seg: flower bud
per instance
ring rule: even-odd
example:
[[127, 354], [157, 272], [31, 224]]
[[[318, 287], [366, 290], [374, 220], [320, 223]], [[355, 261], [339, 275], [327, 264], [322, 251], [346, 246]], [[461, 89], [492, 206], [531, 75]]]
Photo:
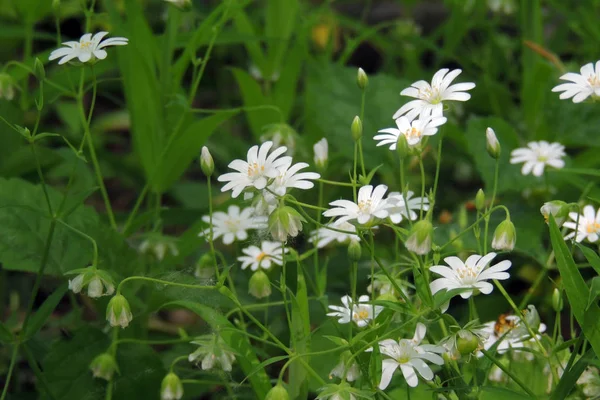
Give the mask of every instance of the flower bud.
[[467, 355], [472, 353], [481, 347], [482, 347], [481, 339], [468, 330], [462, 329], [456, 333], [456, 345], [458, 352], [462, 355]]
[[488, 153], [492, 158], [497, 159], [499, 158], [501, 151], [501, 147], [498, 141], [494, 131], [492, 128], [488, 127], [486, 130], [486, 148]]
[[183, 395], [183, 386], [180, 379], [177, 375], [171, 372], [166, 375], [162, 381], [161, 388], [161, 400], [179, 400]]
[[561, 291], [556, 288], [555, 288], [552, 295], [552, 306], [555, 311], [557, 313], [562, 311], [563, 307], [563, 301]]
[[411, 152], [411, 148], [409, 145], [405, 135], [404, 134], [400, 134], [397, 139], [396, 146], [396, 151], [400, 159], [403, 159], [407, 157]]
[[512, 251], [514, 248], [516, 240], [516, 233], [514, 225], [508, 216], [507, 216], [505, 220], [499, 224], [494, 233], [492, 244], [492, 248], [498, 250], [503, 250]]
[[271, 287], [269, 278], [265, 272], [261, 270], [257, 270], [252, 276], [249, 281], [249, 293], [253, 296], [259, 299], [261, 298], [268, 297], [271, 293]]
[[553, 216], [558, 227], [561, 227], [567, 219], [569, 212], [569, 205], [563, 201], [557, 200], [552, 200], [554, 201], [546, 202], [540, 209], [540, 211], [543, 216], [546, 223], [548, 223], [550, 213]]
[[200, 157], [201, 168], [206, 177], [211, 177], [214, 171], [214, 162], [212, 157], [207, 147], [203, 145], [201, 152], [201, 159]]
[[120, 294], [116, 294], [109, 302], [107, 308], [106, 314], [106, 318], [112, 327], [120, 326], [124, 328], [128, 326], [132, 319], [132, 315], [129, 304], [125, 297]]
[[282, 383], [279, 383], [271, 389], [267, 394], [265, 398], [265, 400], [289, 400], [289, 395], [287, 390], [280, 384]]
[[351, 240], [348, 246], [348, 257], [351, 262], [357, 262], [361, 259], [362, 251], [360, 243], [356, 240]]
[[316, 166], [320, 171], [324, 171], [326, 169], [328, 160], [328, 143], [326, 139], [322, 138], [321, 140], [314, 144], [313, 148], [314, 152], [314, 161]]
[[39, 81], [44, 81], [46, 75], [45, 71], [44, 66], [40, 59], [36, 57], [36, 58], [34, 62], [34, 73], [36, 77]]
[[362, 123], [361, 119], [357, 116], [356, 115], [351, 125], [351, 131], [354, 141], [357, 141], [361, 139], [363, 131]]
[[433, 226], [429, 220], [425, 219], [418, 222], [413, 225], [406, 240], [405, 245], [408, 250], [420, 255], [425, 255], [431, 251], [432, 244]]
[[269, 217], [268, 223], [270, 232], [274, 239], [283, 242], [287, 240], [288, 235], [291, 237], [296, 237], [301, 230], [302, 232], [302, 224], [305, 220], [296, 210], [288, 206], [283, 206], [274, 210]]
[[485, 207], [485, 195], [482, 189], [479, 189], [476, 195], [475, 200], [475, 204], [477, 211], [483, 211]]
[[361, 90], [365, 90], [365, 89], [368, 85], [368, 79], [367, 75], [363, 69], [362, 68], [358, 68], [357, 77], [357, 82], [358, 86]]
[[15, 86], [13, 78], [9, 75], [5, 73], [0, 73], [0, 99], [5, 99], [9, 101], [13, 99], [15, 92], [14, 88]]
[[111, 380], [113, 376], [115, 371], [118, 371], [118, 367], [115, 360], [113, 356], [107, 353], [104, 353], [97, 356], [90, 364], [90, 368], [93, 374], [93, 377], [103, 379], [107, 381]]
[[196, 264], [195, 275], [197, 278], [204, 279], [208, 279], [212, 278], [215, 272], [215, 265], [213, 253], [209, 252], [202, 255]]
[[87, 285], [88, 289], [87, 295], [92, 298], [96, 298], [107, 295], [112, 295], [115, 289], [112, 277], [105, 271], [99, 270], [95, 266], [73, 270], [64, 274], [67, 275], [72, 275], [77, 274], [74, 279], [70, 279], [67, 287], [75, 293], [79, 293]]

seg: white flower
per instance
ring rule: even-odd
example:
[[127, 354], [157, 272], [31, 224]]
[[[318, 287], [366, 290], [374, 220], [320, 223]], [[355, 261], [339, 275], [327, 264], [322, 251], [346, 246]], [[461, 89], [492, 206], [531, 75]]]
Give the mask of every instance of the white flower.
[[[227, 213], [219, 211], [213, 213], [213, 240], [222, 237], [223, 243], [227, 245], [232, 244], [235, 240], [242, 241], [247, 239], [248, 235], [247, 231], [251, 229], [267, 229], [266, 217], [260, 216], [254, 216], [254, 209], [250, 207], [244, 208], [240, 213], [240, 208], [234, 204], [228, 207]], [[210, 230], [206, 229], [198, 235], [208, 237], [210, 234]], [[210, 223], [210, 216], [203, 216], [202, 220], [207, 223]]]
[[519, 148], [512, 151], [510, 162], [511, 164], [524, 163], [521, 171], [523, 175], [527, 175], [533, 171], [533, 175], [538, 176], [542, 175], [546, 165], [559, 169], [564, 167], [565, 163], [561, 158], [565, 156], [564, 147], [558, 143], [549, 143], [546, 141], [541, 141], [537, 142], [532, 142], [528, 143], [527, 148]]
[[328, 160], [328, 142], [326, 138], [322, 138], [321, 140], [314, 144], [313, 148], [314, 152], [314, 161], [316, 166], [323, 169], [326, 165]]
[[507, 260], [502, 261], [494, 266], [488, 267], [488, 265], [497, 254], [493, 252], [483, 256], [475, 254], [468, 257], [464, 263], [460, 258], [453, 256], [444, 258], [444, 261], [452, 268], [442, 265], [437, 265], [430, 267], [430, 271], [442, 276], [429, 284], [433, 295], [443, 289], [450, 290], [463, 288], [468, 290], [461, 292], [460, 295], [463, 299], [467, 299], [476, 291], [486, 294], [490, 294], [493, 290], [493, 285], [486, 281], [491, 279], [504, 280], [510, 277], [509, 273], [505, 271], [511, 267], [511, 262]]
[[400, 223], [404, 218], [408, 218], [413, 221], [417, 219], [419, 215], [413, 210], [419, 210], [427, 211], [429, 208], [429, 200], [425, 197], [418, 197], [412, 198], [415, 192], [409, 191], [404, 195], [399, 192], [391, 192], [387, 197], [389, 217], [394, 224]]
[[[317, 241], [317, 248], [323, 248], [335, 241], [340, 244], [344, 244], [353, 241], [360, 241], [359, 236], [354, 233], [349, 233], [341, 232], [339, 231], [356, 232], [356, 226], [353, 225], [347, 222], [340, 222], [336, 221], [326, 225], [312, 232], [309, 242], [313, 243]], [[338, 229], [334, 230], [328, 228]]]
[[[574, 221], [564, 222], [563, 227], [574, 230], [564, 237], [568, 239], [575, 237], [576, 242], [580, 243], [585, 239], [592, 243], [597, 242], [599, 238], [600, 228], [600, 209], [596, 212], [593, 206], [587, 204], [583, 209], [583, 213], [581, 216], [576, 212], [570, 212], [568, 217]], [[578, 226], [577, 223], [578, 217], [579, 219]]]
[[71, 271], [67, 274], [77, 274], [74, 279], [68, 281], [68, 288], [74, 292], [72, 293], [79, 293], [87, 284], [88, 288], [88, 296], [92, 298], [99, 298], [99, 297], [113, 294], [115, 289], [112, 279], [107, 273], [92, 266], [85, 268]]
[[269, 178], [276, 178], [279, 174], [278, 168], [291, 162], [291, 157], [287, 156], [279, 157], [287, 150], [286, 146], [277, 148], [268, 156], [269, 151], [273, 145], [273, 142], [267, 141], [260, 146], [256, 145], [250, 148], [247, 154], [247, 161], [237, 159], [231, 162], [228, 167], [237, 171], [224, 174], [218, 177], [218, 181], [228, 183], [221, 189], [222, 193], [228, 190], [232, 190], [232, 197], [237, 197], [246, 187], [253, 187], [259, 190], [264, 189], [267, 185]]
[[93, 61], [97, 59], [105, 59], [108, 53], [103, 49], [109, 46], [128, 45], [128, 39], [123, 37], [116, 37], [102, 40], [109, 32], [98, 32], [93, 36], [89, 33], [85, 34], [80, 38], [79, 42], [75, 41], [64, 42], [63, 45], [68, 47], [63, 47], [55, 50], [49, 55], [49, 60], [54, 60], [60, 58], [59, 66], [75, 58], [84, 63], [89, 61]]
[[559, 97], [562, 99], [567, 99], [572, 98], [573, 103], [580, 103], [590, 96], [594, 99], [600, 97], [600, 61], [596, 61], [595, 69], [593, 63], [589, 63], [581, 67], [580, 74], [574, 73], [566, 73], [559, 78], [572, 83], [564, 83], [557, 86], [552, 89], [553, 92], [562, 92]]
[[582, 390], [584, 395], [589, 397], [596, 396], [600, 391], [600, 373], [598, 369], [590, 366], [586, 368], [586, 369], [577, 380], [577, 384], [582, 386]]
[[[260, 248], [256, 246], [249, 246], [241, 251], [246, 255], [238, 257], [238, 259], [242, 264], [241, 268], [246, 269], [249, 265], [252, 271], [256, 271], [259, 267], [268, 270], [272, 264], [282, 265], [282, 243], [278, 242], [263, 241]], [[284, 247], [284, 252], [287, 253], [288, 249]]]
[[353, 303], [351, 297], [346, 295], [341, 298], [342, 306], [327, 306], [333, 311], [327, 314], [329, 316], [338, 317], [338, 323], [343, 324], [349, 323], [350, 321], [354, 321], [359, 328], [365, 327], [372, 320], [376, 318], [383, 309], [383, 306], [374, 306], [368, 303], [369, 301], [369, 295], [364, 295], [360, 296], [356, 304]]
[[[271, 185], [269, 185], [268, 189], [276, 193], [277, 195], [282, 196], [286, 194], [287, 189], [294, 188], [306, 190], [314, 187], [314, 183], [309, 180], [319, 179], [320, 177], [319, 173], [309, 172], [298, 172], [301, 170], [308, 167], [310, 165], [303, 162], [297, 163], [292, 165], [291, 157], [289, 160], [278, 168], [277, 173], [273, 178], [275, 178]], [[264, 197], [273, 196], [265, 190]]]
[[421, 142], [422, 136], [431, 136], [436, 134], [439, 126], [443, 125], [448, 120], [444, 117], [440, 116], [431, 116], [427, 115], [411, 121], [406, 116], [402, 116], [396, 120], [397, 128], [388, 128], [377, 131], [382, 134], [374, 136], [374, 140], [379, 141], [378, 146], [389, 145], [390, 150], [395, 150], [399, 135], [405, 135], [408, 145], [414, 146]]
[[202, 370], [210, 370], [219, 365], [223, 371], [230, 372], [232, 369], [232, 364], [236, 358], [234, 353], [220, 336], [216, 335], [205, 335], [207, 336], [200, 337], [196, 340], [191, 342], [200, 346], [199, 348], [188, 356], [188, 362], [195, 362], [197, 359], [202, 358], [201, 365]]
[[331, 379], [335, 376], [341, 379], [346, 381], [351, 382], [359, 378], [361, 374], [358, 364], [355, 359], [351, 360], [352, 354], [350, 351], [344, 351], [341, 355], [339, 363], [332, 370], [329, 375], [329, 379]]
[[358, 204], [347, 200], [337, 200], [328, 204], [335, 207], [322, 213], [326, 217], [341, 217], [336, 221], [339, 223], [356, 220], [360, 224], [365, 224], [369, 222], [374, 218], [378, 218], [382, 219], [388, 217], [389, 213], [387, 209], [388, 205], [386, 200], [382, 199], [387, 190], [387, 186], [382, 184], [375, 187], [369, 185], [361, 187], [358, 193]]
[[439, 354], [445, 353], [445, 349], [441, 346], [425, 344], [420, 344], [425, 336], [426, 330], [425, 325], [418, 323], [413, 340], [402, 339], [398, 342], [391, 339], [387, 339], [379, 342], [379, 346], [381, 354], [391, 358], [383, 358], [382, 367], [382, 374], [379, 389], [384, 390], [388, 387], [394, 373], [399, 366], [407, 383], [411, 387], [416, 387], [418, 383], [417, 371], [424, 380], [432, 380], [434, 376], [433, 372], [425, 361], [439, 365], [444, 365], [444, 360]]
[[183, 386], [180, 379], [177, 375], [171, 372], [165, 376], [161, 384], [161, 400], [178, 400], [182, 398], [183, 394]]
[[403, 115], [409, 120], [413, 120], [418, 115], [427, 116], [429, 115], [438, 117], [443, 115], [443, 101], [466, 101], [470, 99], [470, 94], [464, 91], [474, 89], [476, 83], [462, 83], [451, 85], [452, 81], [462, 72], [460, 69], [450, 71], [444, 67], [434, 74], [431, 84], [425, 81], [421, 80], [414, 83], [410, 87], [403, 90], [400, 94], [406, 96], [412, 97], [417, 99], [407, 103], [398, 110], [392, 117], [396, 119]]

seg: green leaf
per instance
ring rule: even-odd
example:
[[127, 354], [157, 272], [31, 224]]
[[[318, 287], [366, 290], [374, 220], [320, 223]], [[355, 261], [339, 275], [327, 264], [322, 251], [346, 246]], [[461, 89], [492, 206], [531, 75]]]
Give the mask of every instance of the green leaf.
[[24, 334], [25, 340], [29, 338], [41, 330], [45, 323], [68, 290], [67, 284], [65, 283], [55, 290], [51, 295], [47, 297], [37, 311], [32, 316], [25, 330]]
[[[291, 339], [292, 347], [297, 353], [302, 354], [310, 352], [310, 319], [307, 289], [302, 267], [299, 262], [297, 265], [297, 281], [296, 296], [291, 296], [292, 302], [292, 314]], [[305, 399], [308, 395], [308, 373], [302, 363], [296, 361], [290, 364], [290, 374], [289, 391], [291, 399]], [[310, 362], [309, 357], [303, 357], [303, 361]]]
[[238, 31], [245, 36], [244, 45], [252, 61], [261, 71], [265, 71], [266, 63], [265, 56], [258, 40], [257, 39], [257, 35], [251, 22], [247, 15], [243, 10], [240, 10], [235, 13], [233, 20], [235, 26]]
[[593, 303], [595, 303], [597, 298], [600, 293], [600, 277], [597, 276], [592, 279], [590, 287], [590, 293], [586, 310], [587, 311]]
[[137, 344], [121, 344], [118, 348], [116, 360], [119, 367], [119, 374], [115, 374], [114, 381], [114, 392], [113, 399], [118, 400], [141, 399], [151, 399], [156, 398], [160, 392], [161, 384], [163, 378], [167, 373], [159, 356], [152, 348], [147, 345]]
[[[268, 0], [265, 11], [266, 11], [265, 32], [268, 42], [268, 65], [263, 72], [267, 77], [281, 69], [281, 64], [285, 54], [289, 47], [289, 41], [294, 30], [297, 13], [299, 8], [299, 4], [298, 0], [288, 0], [284, 1], [278, 0]], [[291, 60], [286, 60], [286, 70], [291, 62]]]
[[492, 386], [481, 386], [482, 393], [481, 398], [483, 400], [504, 400], [531, 399], [531, 397], [521, 392], [517, 392], [512, 390], [500, 387]]
[[170, 148], [163, 157], [162, 161], [159, 165], [155, 180], [152, 185], [156, 191], [161, 193], [166, 191], [173, 183], [179, 179], [194, 159], [198, 158], [202, 147], [208, 138], [213, 134], [217, 127], [238, 113], [231, 111], [220, 112], [192, 123], [181, 133], [174, 139]]
[[588, 247], [578, 243], [576, 243], [576, 246], [581, 250], [585, 257], [592, 267], [596, 272], [596, 273], [600, 275], [600, 257], [595, 251]]
[[6, 344], [11, 343], [13, 340], [13, 336], [11, 332], [5, 325], [1, 320], [0, 323], [0, 342]]
[[285, 68], [281, 69], [279, 78], [274, 84], [272, 95], [272, 103], [277, 105], [280, 109], [284, 120], [288, 120], [297, 96], [298, 82], [304, 59], [306, 56], [307, 51], [302, 41], [297, 41], [293, 48], [287, 53]]
[[562, 278], [562, 282], [574, 315], [582, 328], [584, 334], [590, 343], [596, 354], [600, 355], [600, 309], [597, 304], [592, 304], [587, 309], [587, 304], [590, 294], [590, 292], [573, 259], [568, 248], [552, 215], [550, 215], [549, 224], [551, 241], [556, 258], [556, 263]]
[[559, 382], [551, 396], [550, 400], [561, 400], [566, 398], [576, 385], [577, 381], [594, 356], [593, 350], [589, 349], [568, 371], [564, 371]]
[[254, 370], [260, 363], [253, 349], [246, 336], [236, 331], [233, 325], [221, 314], [214, 309], [194, 302], [184, 301], [174, 301], [163, 305], [163, 307], [177, 306], [186, 308], [194, 312], [204, 319], [206, 323], [210, 325], [212, 329], [218, 332], [226, 343], [239, 354], [237, 360], [244, 373], [248, 376], [252, 371], [253, 375], [249, 379], [251, 385], [255, 393], [257, 398], [265, 398], [266, 394], [271, 388], [269, 378], [264, 370], [258, 372]]

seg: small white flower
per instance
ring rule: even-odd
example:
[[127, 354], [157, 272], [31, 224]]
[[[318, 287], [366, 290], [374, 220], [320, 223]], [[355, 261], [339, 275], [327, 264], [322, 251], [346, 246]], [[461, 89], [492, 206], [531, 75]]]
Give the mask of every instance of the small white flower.
[[586, 369], [577, 380], [578, 385], [582, 386], [582, 390], [584, 395], [589, 397], [596, 396], [600, 391], [600, 371], [596, 368], [591, 366], [586, 368]]
[[227, 182], [220, 191], [224, 192], [232, 189], [232, 197], [237, 197], [246, 187], [253, 187], [259, 190], [264, 189], [267, 185], [269, 178], [275, 178], [280, 175], [278, 168], [284, 165], [291, 163], [291, 157], [287, 156], [280, 157], [288, 149], [285, 147], [279, 147], [269, 154], [269, 151], [273, 145], [273, 142], [267, 141], [260, 146], [256, 145], [250, 148], [248, 152], [246, 161], [237, 159], [231, 162], [228, 167], [237, 171], [224, 174], [218, 177], [218, 181], [223, 182]]
[[49, 60], [54, 60], [60, 58], [59, 66], [75, 58], [83, 63], [100, 59], [106, 59], [107, 53], [103, 48], [110, 46], [128, 45], [128, 39], [123, 37], [116, 37], [102, 40], [109, 32], [98, 32], [93, 36], [89, 33], [85, 34], [80, 38], [79, 42], [75, 41], [64, 42], [63, 45], [68, 47], [63, 47], [55, 50], [49, 55]]
[[[266, 217], [260, 216], [254, 216], [254, 209], [250, 207], [244, 208], [240, 213], [240, 208], [234, 204], [228, 207], [227, 213], [219, 211], [213, 213], [213, 240], [222, 237], [223, 244], [227, 245], [231, 244], [236, 240], [243, 241], [249, 237], [247, 231], [253, 229], [267, 229]], [[210, 230], [206, 229], [198, 235], [208, 237], [210, 234]], [[202, 216], [202, 220], [207, 223], [210, 223], [210, 216]]]
[[341, 356], [339, 363], [333, 368], [329, 375], [329, 379], [332, 379], [334, 376], [346, 381], [350, 382], [354, 381], [359, 378], [361, 374], [359, 366], [355, 359], [351, 359], [352, 355], [351, 351], [344, 351]]
[[546, 141], [540, 141], [538, 142], [529, 142], [526, 148], [519, 148], [512, 151], [510, 162], [511, 164], [524, 163], [521, 171], [523, 175], [529, 175], [533, 170], [533, 175], [538, 176], [542, 175], [546, 165], [559, 169], [564, 167], [565, 163], [561, 158], [565, 156], [564, 147], [559, 143], [549, 143]]
[[328, 143], [326, 138], [322, 138], [321, 140], [314, 144], [313, 148], [314, 152], [314, 159], [315, 165], [319, 168], [323, 168], [326, 166], [328, 159]]
[[133, 319], [129, 304], [125, 297], [120, 294], [116, 294], [116, 295], [112, 297], [107, 306], [106, 319], [112, 327], [120, 326], [125, 329]]
[[423, 136], [431, 136], [436, 134], [439, 126], [443, 125], [448, 120], [444, 117], [440, 116], [431, 116], [427, 115], [411, 121], [406, 116], [402, 116], [396, 120], [397, 128], [388, 128], [377, 131], [382, 134], [374, 136], [374, 140], [379, 141], [378, 146], [389, 145], [390, 150], [395, 150], [399, 135], [404, 135], [409, 146], [414, 146], [421, 142]]
[[461, 298], [466, 299], [473, 295], [474, 291], [478, 291], [484, 294], [490, 294], [493, 290], [493, 285], [486, 281], [491, 279], [504, 280], [510, 277], [509, 272], [504, 272], [512, 266], [510, 260], [505, 260], [493, 266], [488, 267], [489, 264], [496, 255], [496, 253], [492, 252], [484, 256], [475, 254], [468, 257], [464, 263], [460, 258], [453, 256], [444, 258], [444, 260], [450, 267], [442, 265], [437, 265], [430, 267], [430, 271], [442, 276], [429, 284], [433, 295], [443, 289], [450, 291], [454, 289], [470, 289], [460, 293]]
[[[278, 265], [282, 265], [282, 243], [278, 242], [263, 241], [260, 248], [256, 246], [249, 246], [241, 251], [246, 255], [238, 257], [238, 259], [242, 264], [241, 268], [246, 269], [249, 265], [252, 271], [256, 271], [259, 267], [267, 270], [271, 268], [272, 264]], [[286, 254], [289, 250], [288, 248], [284, 248]]]
[[97, 298], [108, 295], [113, 295], [115, 288], [112, 279], [105, 271], [98, 270], [94, 266], [71, 271], [67, 274], [77, 274], [73, 279], [68, 281], [68, 288], [74, 292], [72, 293], [79, 293], [87, 284], [88, 290], [88, 296], [92, 298]]
[[[294, 188], [306, 190], [314, 187], [314, 183], [309, 180], [319, 179], [320, 177], [319, 173], [309, 172], [298, 172], [303, 169], [309, 167], [309, 164], [302, 162], [291, 165], [293, 164], [291, 159], [279, 167], [274, 180], [268, 188], [270, 190], [281, 196], [285, 195], [288, 189]], [[267, 192], [263, 194], [266, 197], [271, 194]]]
[[219, 366], [223, 371], [230, 372], [232, 369], [232, 364], [236, 358], [232, 350], [220, 336], [212, 334], [201, 337], [191, 343], [199, 345], [199, 348], [188, 356], [189, 362], [195, 362], [197, 359], [202, 358], [201, 363], [202, 370], [209, 370]]
[[409, 191], [404, 195], [399, 192], [391, 192], [387, 197], [389, 217], [394, 224], [400, 223], [404, 218], [408, 218], [413, 221], [417, 219], [418, 215], [414, 210], [421, 211], [419, 210], [427, 211], [429, 208], [429, 200], [425, 197], [418, 197], [412, 198], [415, 192]]
[[353, 303], [351, 297], [346, 295], [341, 298], [342, 306], [327, 306], [333, 311], [327, 314], [328, 316], [337, 317], [340, 324], [345, 324], [354, 321], [359, 328], [365, 327], [369, 322], [377, 317], [384, 308], [381, 306], [374, 306], [369, 303], [369, 295], [364, 295], [360, 296], [356, 304]]
[[[426, 332], [426, 326], [418, 322], [413, 339], [402, 339], [397, 342], [391, 339], [387, 339], [379, 342], [379, 346], [381, 354], [387, 356], [382, 362], [382, 374], [379, 389], [385, 390], [388, 386], [396, 369], [400, 368], [403, 375], [407, 383], [411, 387], [416, 387], [418, 384], [417, 372], [424, 380], [432, 380], [434, 376], [433, 372], [425, 361], [439, 365], [444, 365], [444, 360], [439, 354], [444, 354], [445, 350], [442, 346], [426, 344], [421, 345], [421, 342], [425, 336]], [[372, 351], [371, 348], [366, 351]]]
[[572, 98], [573, 103], [579, 103], [591, 96], [594, 100], [600, 97], [600, 61], [596, 61], [595, 68], [593, 63], [589, 63], [581, 67], [580, 74], [568, 72], [559, 78], [572, 83], [564, 83], [557, 86], [552, 89], [553, 92], [562, 92], [559, 97], [562, 99], [567, 99]]
[[[598, 241], [600, 232], [600, 208], [597, 212], [592, 205], [586, 205], [583, 209], [583, 213], [581, 216], [576, 212], [569, 212], [569, 218], [573, 221], [568, 221], [563, 224], [563, 227], [573, 230], [574, 231], [565, 236], [565, 239], [570, 239], [575, 237], [576, 242], [580, 243], [585, 239], [591, 243], [594, 243]], [[578, 218], [579, 219], [578, 226], [577, 223]]]
[[443, 101], [466, 101], [470, 99], [471, 95], [465, 92], [474, 88], [476, 84], [470, 82], [451, 85], [452, 81], [462, 72], [460, 69], [451, 70], [444, 68], [434, 74], [431, 84], [425, 81], [421, 80], [414, 83], [410, 87], [403, 90], [400, 94], [406, 96], [412, 97], [417, 99], [409, 102], [404, 105], [393, 115], [393, 119], [396, 119], [403, 115], [409, 120], [413, 120], [417, 115], [441, 117], [443, 113]]
[[388, 203], [383, 198], [387, 190], [387, 186], [382, 184], [375, 187], [369, 185], [361, 187], [358, 193], [358, 204], [347, 200], [337, 200], [328, 204], [335, 207], [322, 213], [326, 217], [341, 217], [336, 221], [339, 223], [357, 220], [358, 224], [366, 224], [376, 217], [382, 219], [388, 217], [389, 213], [387, 209]]
[[165, 376], [161, 384], [161, 400], [178, 400], [182, 398], [183, 394], [183, 386], [180, 379], [177, 375], [171, 372]]
[[82, 289], [83, 288], [84, 274], [79, 274], [81, 275], [77, 275], [74, 279], [68, 281], [68, 289], [73, 291], [73, 293], [79, 293]]
[[[355, 234], [357, 227], [347, 222], [338, 222], [336, 221], [326, 225], [312, 232], [309, 242], [313, 243], [317, 241], [317, 248], [323, 248], [335, 241], [340, 244], [346, 244], [351, 241], [360, 241], [359, 236]], [[351, 233], [340, 232], [340, 231], [355, 232]], [[330, 227], [337, 230], [329, 229]]]

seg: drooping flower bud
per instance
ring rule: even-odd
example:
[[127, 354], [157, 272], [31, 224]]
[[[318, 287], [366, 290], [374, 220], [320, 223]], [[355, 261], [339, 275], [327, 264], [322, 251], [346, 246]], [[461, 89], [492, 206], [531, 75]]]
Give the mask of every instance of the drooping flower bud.
[[272, 292], [269, 278], [267, 274], [261, 270], [257, 270], [252, 276], [249, 281], [249, 293], [253, 296], [259, 299], [270, 296]]
[[75, 278], [69, 280], [67, 287], [75, 293], [79, 293], [86, 285], [88, 288], [88, 296], [92, 298], [97, 298], [99, 297], [113, 294], [115, 289], [112, 277], [105, 271], [99, 270], [94, 266], [77, 269], [65, 273], [65, 275], [76, 275]]
[[358, 86], [361, 90], [365, 90], [365, 89], [368, 85], [368, 79], [367, 75], [363, 69], [362, 68], [358, 68], [357, 77], [357, 82]]
[[301, 230], [302, 232], [302, 222], [306, 222], [304, 218], [294, 209], [288, 206], [283, 206], [274, 210], [269, 217], [269, 222], [268, 222], [270, 233], [274, 239], [283, 242], [287, 240], [288, 235], [291, 237], [296, 237]]
[[420, 255], [428, 254], [431, 250], [432, 245], [433, 227], [429, 220], [425, 219], [420, 221], [413, 225], [406, 240], [405, 245], [408, 250]]
[[362, 253], [361, 244], [356, 240], [351, 240], [348, 246], [348, 256], [351, 262], [357, 262], [361, 259]]
[[107, 353], [102, 353], [95, 358], [90, 364], [90, 368], [93, 374], [93, 377], [103, 379], [107, 381], [111, 380], [113, 376], [115, 371], [118, 371], [118, 367], [115, 360], [113, 356]]
[[356, 115], [353, 121], [352, 120], [351, 128], [352, 138], [356, 141], [360, 140], [362, 136], [363, 130], [362, 123], [361, 119], [357, 116]]
[[9, 101], [13, 99], [15, 94], [14, 86], [15, 87], [13, 78], [9, 75], [5, 73], [0, 73], [0, 99], [5, 99]]
[[195, 275], [197, 278], [204, 279], [208, 279], [212, 278], [215, 272], [215, 263], [213, 254], [211, 252], [207, 252], [200, 257], [196, 264]]
[[403, 159], [407, 157], [411, 152], [411, 148], [404, 134], [400, 134], [397, 139], [396, 146], [396, 151], [400, 159]]
[[548, 223], [549, 215], [553, 215], [553, 216], [558, 227], [560, 228], [567, 219], [568, 217], [570, 207], [566, 202], [558, 200], [552, 200], [554, 201], [546, 202], [540, 209], [540, 211], [543, 216], [546, 223]]
[[484, 210], [485, 206], [485, 195], [482, 189], [479, 189], [476, 195], [475, 200], [475, 205], [477, 210], [481, 212], [482, 211]]
[[557, 288], [555, 288], [552, 295], [552, 306], [555, 312], [561, 312], [563, 308], [563, 301], [561, 293]]
[[320, 171], [324, 171], [326, 169], [328, 160], [328, 143], [325, 137], [321, 139], [321, 140], [314, 144], [313, 148], [314, 152], [314, 161], [316, 166]]
[[232, 364], [236, 359], [232, 348], [231, 349], [220, 335], [213, 333], [214, 334], [200, 336], [190, 343], [200, 346], [192, 353], [188, 357], [189, 362], [197, 362], [200, 358], [202, 370], [210, 370], [214, 368], [219, 368], [227, 372], [232, 371]]
[[166, 375], [162, 381], [161, 388], [161, 400], [178, 400], [182, 398], [183, 394], [183, 386], [179, 377], [175, 373], [171, 372]]
[[486, 148], [488, 153], [492, 158], [497, 159], [499, 158], [501, 151], [501, 147], [498, 141], [495, 133], [492, 128], [488, 127], [486, 130]]
[[129, 304], [125, 297], [120, 294], [116, 294], [109, 302], [107, 308], [106, 314], [106, 318], [112, 327], [120, 326], [123, 328], [127, 327], [133, 318], [131, 313]]
[[207, 147], [203, 145], [201, 152], [201, 159], [200, 157], [201, 168], [206, 177], [211, 177], [214, 171], [214, 162], [212, 157]]
[[270, 389], [265, 398], [265, 400], [289, 400], [289, 396], [288, 392], [285, 388], [281, 383], [277, 383], [279, 384]]
[[498, 250], [502, 250], [513, 251], [516, 241], [516, 233], [514, 225], [508, 215], [505, 220], [499, 224], [494, 233], [492, 244], [492, 248]]

